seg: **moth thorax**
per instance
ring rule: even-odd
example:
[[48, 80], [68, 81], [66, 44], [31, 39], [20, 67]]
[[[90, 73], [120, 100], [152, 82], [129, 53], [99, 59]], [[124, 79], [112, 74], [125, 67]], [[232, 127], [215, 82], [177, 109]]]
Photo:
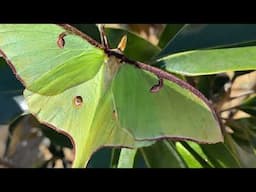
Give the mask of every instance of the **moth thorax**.
[[121, 65], [120, 60], [114, 56], [110, 56], [109, 59], [108, 59], [106, 64], [109, 75], [112, 77], [115, 75]]
[[114, 77], [121, 65], [120, 61], [116, 57], [112, 56], [111, 55], [105, 63], [104, 78], [104, 88], [107, 89], [111, 83]]

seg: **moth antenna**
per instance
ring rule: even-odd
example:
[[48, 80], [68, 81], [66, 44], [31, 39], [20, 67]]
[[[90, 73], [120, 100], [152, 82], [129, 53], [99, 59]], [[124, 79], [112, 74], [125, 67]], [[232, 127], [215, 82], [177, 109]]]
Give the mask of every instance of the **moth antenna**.
[[125, 50], [127, 43], [127, 35], [124, 35], [121, 39], [119, 43], [117, 48], [122, 52]]
[[111, 48], [110, 47], [109, 44], [105, 31], [105, 24], [97, 24], [97, 26], [100, 32], [100, 36], [102, 45], [107, 49]]
[[160, 90], [163, 86], [163, 80], [164, 79], [160, 78], [158, 79], [158, 83], [152, 86], [150, 90], [151, 93], [157, 93], [159, 90], [160, 92]]

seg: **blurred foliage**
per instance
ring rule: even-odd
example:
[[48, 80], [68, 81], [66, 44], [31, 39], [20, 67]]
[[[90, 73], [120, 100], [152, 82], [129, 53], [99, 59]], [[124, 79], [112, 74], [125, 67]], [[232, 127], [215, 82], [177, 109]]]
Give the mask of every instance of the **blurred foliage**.
[[[159, 168], [170, 167], [181, 168], [185, 167], [196, 168], [256, 167], [256, 156], [255, 152], [256, 142], [256, 75], [254, 70], [247, 71], [233, 72], [228, 71], [224, 73], [184, 78], [204, 94], [214, 105], [224, 125], [225, 142], [211, 145], [199, 144], [193, 142], [161, 140], [151, 146], [138, 149], [134, 162], [134, 167], [150, 167]], [[29, 113], [22, 94], [24, 88], [4, 61], [0, 58], [0, 167], [27, 167], [48, 168], [71, 167], [73, 157], [72, 144], [69, 138], [40, 123]], [[217, 47], [252, 46], [256, 41], [256, 25], [239, 24], [225, 25], [214, 24], [208, 25], [185, 25], [181, 24], [155, 25], [151, 24], [137, 25], [132, 24], [112, 25], [108, 24], [107, 27], [121, 28], [116, 30], [110, 28], [106, 31], [111, 43], [111, 47], [115, 48], [124, 33], [128, 35], [128, 45], [125, 54], [137, 60], [148, 61], [181, 51]], [[103, 148], [93, 155], [87, 167], [92, 168], [117, 167], [121, 149]], [[95, 39], [101, 41], [96, 25], [76, 24], [75, 26]], [[135, 46], [129, 43], [129, 41], [140, 42]], [[145, 40], [139, 40], [135, 33]]]

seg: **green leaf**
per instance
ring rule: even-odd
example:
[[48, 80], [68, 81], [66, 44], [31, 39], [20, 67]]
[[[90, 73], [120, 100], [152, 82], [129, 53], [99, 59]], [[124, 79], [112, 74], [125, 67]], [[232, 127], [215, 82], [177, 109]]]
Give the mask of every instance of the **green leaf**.
[[207, 156], [207, 157], [212, 164], [217, 168], [236, 168], [241, 167], [240, 163], [235, 153], [227, 147], [227, 144], [217, 143], [219, 144], [207, 145], [201, 145], [201, 147], [203, 151]]
[[247, 24], [186, 24], [182, 29], [168, 44], [158, 55], [157, 58], [161, 58], [171, 54], [192, 50], [199, 49], [211, 48], [216, 47], [220, 47], [237, 46], [255, 41], [256, 41], [256, 24]]
[[185, 25], [183, 24], [167, 24], [165, 27], [164, 31], [163, 31], [159, 40], [158, 46], [161, 48], [164, 48], [169, 41], [175, 37], [182, 28]]
[[139, 150], [144, 148], [139, 148], [137, 153], [136, 154], [134, 162], [134, 167], [132, 168], [148, 168], [148, 167], [142, 153], [141, 154], [141, 150]]
[[241, 167], [241, 163], [234, 148], [234, 143], [229, 136], [226, 136], [224, 144], [220, 143], [216, 144], [199, 144], [192, 142], [176, 142], [176, 145], [177, 149], [180, 153], [190, 168], [198, 168], [202, 167], [207, 168], [211, 167], [218, 168], [234, 168]]
[[110, 43], [110, 47], [112, 48], [116, 48], [117, 47], [119, 42], [124, 35], [127, 35], [127, 46], [124, 51], [124, 54], [128, 57], [134, 60], [136, 60], [146, 62], [148, 61], [160, 51], [160, 48], [157, 47], [133, 33], [120, 29], [118, 29], [106, 28], [106, 33]]
[[256, 61], [255, 63], [256, 55], [256, 46], [251, 47], [231, 48], [218, 49], [202, 50], [198, 50], [178, 53], [170, 55], [159, 60], [157, 65], [161, 66], [170, 72], [176, 73], [189, 76], [194, 76], [214, 74], [230, 71], [236, 71], [251, 70], [256, 69]]
[[164, 141], [159, 141], [152, 145], [152, 146], [141, 148], [139, 150], [143, 157], [145, 162], [149, 168], [186, 168], [187, 166], [183, 159], [177, 151], [173, 143], [166, 140], [162, 140]]
[[252, 117], [248, 117], [250, 118], [243, 118], [230, 121], [229, 120], [226, 124], [235, 132], [232, 135], [232, 136], [235, 140], [239, 140], [241, 142], [246, 142], [252, 144], [253, 147], [256, 147], [256, 118]]
[[237, 153], [237, 155], [236, 155], [239, 159], [241, 166], [241, 167], [246, 168], [256, 168], [256, 160], [255, 149], [250, 145], [241, 144], [240, 142], [234, 141], [233, 140], [234, 145], [233, 143], [235, 149]]
[[190, 153], [200, 165], [204, 168], [211, 168], [212, 166], [212, 165], [209, 161], [207, 157], [202, 150], [199, 144], [192, 142], [181, 142], [181, 143]]
[[180, 142], [176, 142], [175, 145], [177, 149], [177, 150], [182, 157], [183, 159], [186, 163], [189, 168], [202, 168], [202, 165], [198, 161], [191, 153], [188, 149], [183, 146]]
[[238, 108], [239, 109], [251, 115], [256, 116], [256, 96], [252, 96], [254, 97], [251, 97], [247, 99], [244, 101], [243, 102]]
[[200, 145], [196, 143], [192, 142], [176, 142], [176, 145], [177, 149], [184, 159], [190, 168], [208, 168], [212, 167], [217, 168], [234, 168], [241, 167], [241, 165], [236, 153], [232, 150], [233, 145], [232, 141], [229, 140], [231, 139], [226, 137], [225, 142], [225, 144], [220, 143], [218, 144], [202, 144]]
[[248, 117], [250, 118], [245, 118], [237, 119], [230, 121], [227, 122], [227, 124], [234, 132], [232, 135], [235, 150], [236, 148], [237, 155], [243, 167], [256, 167], [256, 155], [255, 151], [256, 147], [256, 118], [254, 117]]
[[119, 160], [117, 168], [132, 168], [134, 163], [135, 156], [137, 152], [137, 149], [124, 149], [126, 148], [122, 149], [119, 157]]
[[87, 168], [109, 168], [109, 166], [111, 161], [111, 157], [112, 151], [115, 149], [107, 148], [103, 148], [99, 150], [93, 154], [91, 158], [86, 167]]
[[111, 159], [110, 166], [108, 167], [113, 168], [117, 168], [118, 163], [119, 159], [119, 154], [120, 156], [121, 149], [116, 148], [112, 148]]
[[71, 25], [75, 27], [89, 36], [100, 43], [101, 43], [100, 34], [98, 30], [98, 26], [97, 28], [96, 24], [73, 24]]

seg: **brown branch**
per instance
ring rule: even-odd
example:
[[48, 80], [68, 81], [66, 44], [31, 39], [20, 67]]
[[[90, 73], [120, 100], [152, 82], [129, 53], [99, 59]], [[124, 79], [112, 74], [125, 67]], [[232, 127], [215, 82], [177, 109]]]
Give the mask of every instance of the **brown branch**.
[[253, 90], [248, 91], [250, 92], [244, 93], [243, 94], [236, 96], [228, 98], [231, 100], [237, 99], [241, 97], [249, 97], [250, 95], [255, 93], [255, 91]]
[[240, 110], [237, 108], [241, 105], [236, 105], [238, 106], [235, 106], [221, 110], [220, 113], [222, 113], [228, 111], [235, 110], [233, 109]]

